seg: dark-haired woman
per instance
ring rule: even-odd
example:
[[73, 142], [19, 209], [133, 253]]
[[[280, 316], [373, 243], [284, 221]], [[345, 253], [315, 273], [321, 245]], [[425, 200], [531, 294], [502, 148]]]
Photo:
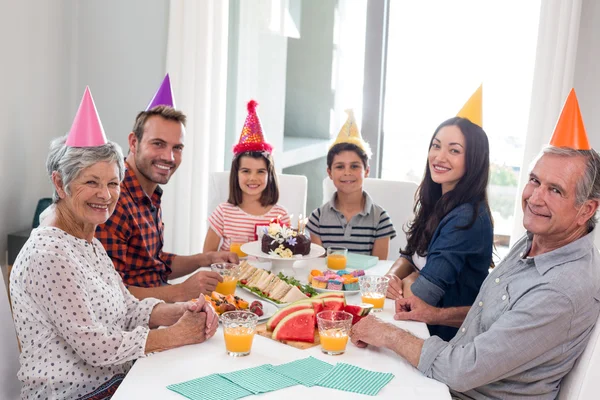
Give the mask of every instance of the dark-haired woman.
[[[486, 193], [489, 173], [489, 146], [487, 137], [482, 128], [467, 119], [456, 117], [444, 122], [436, 129], [430, 143], [425, 176], [418, 189], [414, 208], [415, 218], [408, 226], [406, 247], [401, 250], [401, 256], [394, 264], [388, 273], [391, 279], [387, 297], [394, 299], [414, 295], [431, 305], [442, 308], [472, 305], [492, 263], [493, 233], [493, 223]], [[456, 334], [457, 328], [445, 326], [429, 325], [430, 334], [449, 340]]]

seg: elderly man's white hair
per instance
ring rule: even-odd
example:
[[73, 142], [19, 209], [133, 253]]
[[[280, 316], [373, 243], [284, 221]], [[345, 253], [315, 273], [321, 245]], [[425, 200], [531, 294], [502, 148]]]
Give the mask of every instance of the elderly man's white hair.
[[[124, 177], [124, 159], [122, 151], [119, 145], [109, 140], [105, 145], [92, 147], [72, 147], [64, 145], [68, 136], [65, 136], [52, 140], [50, 145], [50, 149], [46, 163], [47, 172], [51, 179], [54, 170], [60, 174], [66, 192], [70, 195], [69, 185], [73, 180], [78, 177], [81, 171], [99, 162], [116, 162], [119, 170], [119, 181], [122, 181]], [[53, 202], [56, 203], [60, 198], [55, 187], [53, 193]]]

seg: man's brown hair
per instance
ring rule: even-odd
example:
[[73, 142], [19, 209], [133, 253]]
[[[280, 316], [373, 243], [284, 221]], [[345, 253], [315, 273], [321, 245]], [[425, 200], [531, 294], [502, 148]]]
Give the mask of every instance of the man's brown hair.
[[153, 116], [160, 116], [165, 119], [168, 120], [179, 122], [185, 126], [186, 124], [186, 115], [179, 111], [169, 106], [161, 105], [153, 108], [149, 110], [140, 112], [136, 117], [134, 125], [133, 130], [132, 130], [136, 137], [138, 141], [142, 140], [144, 129], [145, 124], [148, 119]]

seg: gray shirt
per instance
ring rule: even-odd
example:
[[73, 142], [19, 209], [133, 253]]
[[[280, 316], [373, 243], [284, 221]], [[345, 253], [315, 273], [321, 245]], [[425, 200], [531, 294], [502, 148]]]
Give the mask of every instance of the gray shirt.
[[464, 399], [515, 399], [519, 398], [554, 399], [558, 394], [561, 380], [571, 369], [584, 350], [600, 311], [600, 255], [594, 245], [594, 232], [558, 249], [530, 258], [524, 258], [531, 246], [531, 235], [521, 238], [505, 258], [489, 275], [457, 334], [449, 343], [433, 335], [424, 342], [418, 367], [425, 375], [447, 384], [455, 396]]
[[339, 246], [346, 247], [349, 251], [359, 253], [371, 255], [375, 240], [387, 237], [393, 239], [396, 235], [391, 219], [385, 210], [373, 202], [368, 193], [364, 192], [365, 204], [363, 210], [347, 221], [344, 215], [335, 206], [337, 191], [330, 201], [314, 211], [310, 216], [307, 227], [311, 235], [315, 235], [320, 238], [324, 248], [332, 246]]

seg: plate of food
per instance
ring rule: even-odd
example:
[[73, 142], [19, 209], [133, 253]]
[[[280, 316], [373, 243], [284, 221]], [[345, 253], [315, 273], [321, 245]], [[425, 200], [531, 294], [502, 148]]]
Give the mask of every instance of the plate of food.
[[355, 294], [360, 292], [358, 280], [360, 276], [366, 275], [365, 274], [364, 270], [341, 270], [337, 271], [329, 270], [322, 271], [320, 270], [314, 269], [310, 271], [307, 279], [312, 288], [319, 293], [338, 292], [342, 292], [346, 294]]
[[258, 321], [267, 320], [278, 311], [277, 307], [264, 301], [256, 300], [251, 303], [238, 296], [232, 295], [226, 295], [213, 291], [210, 296], [204, 295], [206, 301], [211, 303], [213, 307], [219, 316], [223, 313], [228, 311], [245, 310], [252, 312], [258, 316]]
[[276, 274], [271, 271], [256, 267], [247, 262], [240, 265], [240, 274], [238, 280], [238, 286], [243, 289], [280, 308], [299, 300], [307, 299], [318, 294], [312, 287], [303, 284], [294, 278], [285, 275], [281, 273]]
[[310, 238], [306, 232], [305, 225], [300, 224], [300, 229], [294, 229], [283, 224], [276, 220], [271, 222], [268, 226], [263, 227], [258, 241], [243, 244], [240, 249], [245, 253], [257, 257], [273, 260], [294, 260], [314, 258], [322, 256], [325, 252], [324, 248], [318, 245], [311, 243]]

